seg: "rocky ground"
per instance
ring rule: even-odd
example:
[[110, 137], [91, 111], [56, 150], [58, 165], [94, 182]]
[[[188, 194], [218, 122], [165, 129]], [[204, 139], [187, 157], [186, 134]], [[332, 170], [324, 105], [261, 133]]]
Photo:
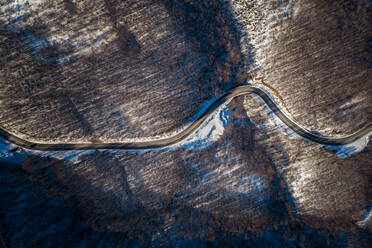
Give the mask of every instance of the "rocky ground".
[[[71, 0], [32, 5], [26, 1], [4, 2], [1, 6], [0, 92], [0, 125], [36, 140], [70, 141], [114, 139], [158, 134], [181, 127], [191, 118], [201, 103], [250, 78], [251, 83], [267, 89], [298, 122], [310, 129], [333, 135], [351, 133], [371, 120], [371, 91], [368, 74], [370, 66], [369, 39], [371, 32], [369, 27], [370, 5], [365, 1], [242, 1], [85, 1], [77, 2]], [[43, 152], [22, 151], [3, 143], [0, 159], [0, 230], [6, 247], [371, 247], [371, 204], [372, 148], [370, 142], [358, 152], [352, 152], [353, 147], [325, 147], [300, 138], [281, 125], [258, 97], [246, 96], [235, 99], [217, 114], [218, 126], [213, 119], [204, 131], [209, 142], [186, 143], [166, 149], [133, 152], [119, 151], [89, 151], [85, 153]]]

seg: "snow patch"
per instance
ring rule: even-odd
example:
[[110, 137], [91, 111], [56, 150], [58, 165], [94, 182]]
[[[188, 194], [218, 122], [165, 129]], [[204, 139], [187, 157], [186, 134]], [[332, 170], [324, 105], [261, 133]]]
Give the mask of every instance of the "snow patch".
[[1, 137], [0, 138], [0, 162], [2, 162], [14, 164], [21, 164], [24, 158], [28, 156], [33, 155], [32, 154], [24, 150], [19, 148], [19, 147], [14, 145]]
[[364, 100], [366, 99], [360, 96], [357, 96], [355, 97], [341, 105], [339, 108], [342, 109], [346, 109], [355, 105], [363, 101]]
[[365, 149], [369, 142], [369, 137], [372, 136], [372, 132], [371, 132], [367, 134], [354, 142], [350, 144], [338, 146], [326, 145], [324, 145], [324, 148], [336, 151], [336, 155], [342, 158], [347, 158], [353, 155], [354, 154], [358, 153]]
[[372, 208], [370, 208], [369, 213], [364, 216], [362, 220], [357, 222], [357, 225], [362, 228], [370, 228], [372, 225]]
[[210, 145], [219, 139], [224, 133], [225, 129], [231, 120], [231, 113], [227, 107], [227, 102], [218, 108], [196, 131], [187, 138], [181, 142], [164, 149], [168, 149], [183, 148], [192, 150], [196, 150]]

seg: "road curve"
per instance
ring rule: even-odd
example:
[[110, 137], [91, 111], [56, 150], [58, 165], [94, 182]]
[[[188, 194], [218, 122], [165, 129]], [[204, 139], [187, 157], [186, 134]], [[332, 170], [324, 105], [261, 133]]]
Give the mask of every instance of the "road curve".
[[202, 115], [187, 128], [171, 137], [149, 141], [137, 142], [100, 143], [41, 143], [28, 141], [8, 132], [4, 129], [0, 127], [0, 136], [17, 145], [28, 149], [37, 150], [50, 150], [54, 151], [59, 150], [76, 150], [99, 149], [122, 149], [126, 150], [159, 148], [169, 146], [177, 143], [183, 140], [195, 131], [218, 107], [236, 97], [249, 94], [255, 94], [262, 98], [269, 107], [280, 119], [284, 123], [296, 133], [305, 138], [320, 144], [329, 145], [342, 145], [349, 144], [366, 135], [372, 131], [372, 123], [369, 123], [361, 129], [350, 135], [342, 137], [338, 137], [322, 136], [314, 133], [302, 127], [294, 121], [283, 112], [280, 109], [270, 97], [270, 96], [261, 89], [250, 85], [243, 85], [231, 89], [221, 96], [201, 114]]

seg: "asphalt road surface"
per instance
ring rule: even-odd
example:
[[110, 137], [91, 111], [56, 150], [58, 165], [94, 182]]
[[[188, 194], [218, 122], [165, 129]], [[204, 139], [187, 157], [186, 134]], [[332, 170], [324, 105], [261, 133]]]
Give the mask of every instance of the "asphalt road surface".
[[269, 107], [280, 119], [284, 123], [295, 132], [304, 138], [325, 145], [342, 145], [349, 144], [372, 132], [372, 123], [369, 123], [361, 129], [350, 135], [342, 137], [334, 137], [318, 135], [302, 127], [284, 113], [280, 109], [267, 93], [265, 93], [262, 89], [249, 85], [243, 85], [231, 89], [221, 96], [208, 108], [204, 111], [200, 117], [196, 120], [187, 128], [171, 137], [166, 138], [140, 142], [127, 142], [105, 143], [41, 143], [25, 140], [15, 135], [8, 132], [4, 129], [0, 127], [0, 136], [21, 147], [34, 150], [76, 150], [99, 149], [122, 149], [126, 150], [160, 148], [169, 146], [180, 142], [186, 138], [196, 130], [218, 107], [238, 96], [253, 94], [260, 96]]

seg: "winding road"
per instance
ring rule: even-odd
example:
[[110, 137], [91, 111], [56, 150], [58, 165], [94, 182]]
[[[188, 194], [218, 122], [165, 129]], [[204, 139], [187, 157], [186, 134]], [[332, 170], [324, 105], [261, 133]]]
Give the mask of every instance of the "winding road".
[[195, 120], [192, 124], [180, 132], [171, 137], [141, 142], [129, 142], [107, 143], [41, 143], [29, 141], [12, 134], [0, 127], [0, 136], [21, 147], [34, 150], [47, 150], [51, 151], [62, 150], [77, 150], [100, 149], [124, 149], [126, 150], [159, 148], [169, 146], [180, 142], [186, 138], [196, 130], [217, 108], [233, 99], [233, 98], [244, 95], [255, 94], [262, 98], [269, 107], [280, 119], [284, 123], [295, 132], [304, 138], [305, 138], [323, 145], [342, 145], [349, 144], [372, 132], [372, 123], [369, 123], [358, 131], [350, 135], [342, 137], [338, 137], [322, 136], [314, 133], [302, 127], [284, 113], [280, 109], [267, 93], [265, 93], [262, 89], [249, 85], [243, 85], [231, 89], [222, 95], [201, 114], [199, 118]]

